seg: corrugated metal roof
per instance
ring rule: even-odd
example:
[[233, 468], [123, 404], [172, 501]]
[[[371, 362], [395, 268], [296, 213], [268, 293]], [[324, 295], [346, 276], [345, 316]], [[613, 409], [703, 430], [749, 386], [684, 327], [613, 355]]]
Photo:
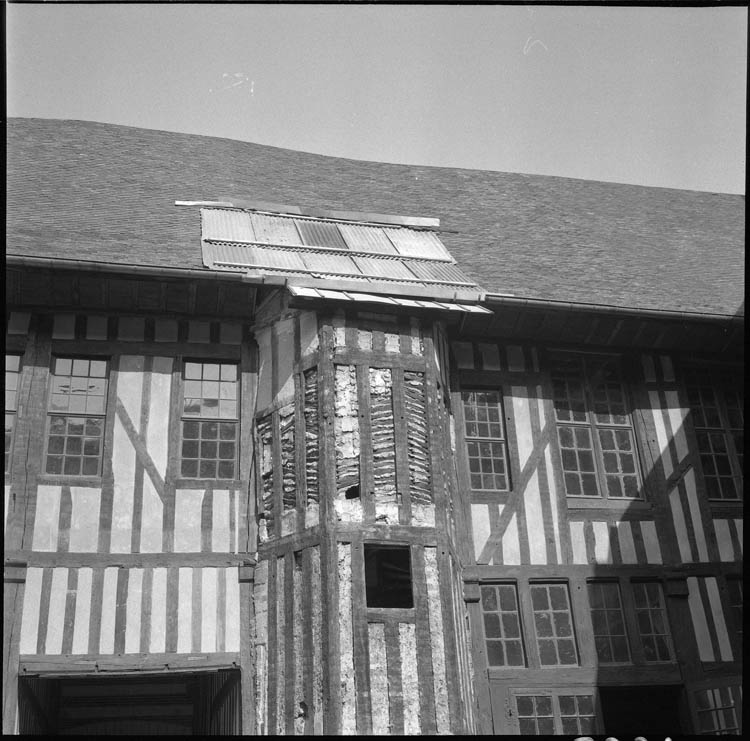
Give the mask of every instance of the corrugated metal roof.
[[[351, 281], [367, 283], [373, 292], [388, 294], [392, 292], [434, 297], [453, 296], [457, 290], [466, 294], [467, 287], [478, 294], [482, 290], [458, 268], [435, 234], [405, 227], [383, 228], [373, 225], [344, 224], [330, 220], [305, 218], [222, 208], [201, 210], [204, 263], [209, 268], [220, 270], [247, 270], [249, 276], [275, 270], [298, 282], [302, 279], [314, 283], [324, 281]], [[394, 235], [399, 253], [387, 233]]]
[[426, 308], [462, 312], [492, 314], [491, 310], [476, 304], [453, 303], [424, 300], [415, 300], [393, 296], [391, 297], [368, 293], [308, 287], [304, 286], [291, 285], [287, 288], [293, 296], [305, 298], [333, 300], [350, 302], [377, 303], [408, 308]]
[[340, 224], [339, 229], [350, 250], [379, 254], [397, 254], [397, 250], [393, 244], [384, 233], [382, 228], [362, 226], [350, 224]]
[[312, 272], [320, 273], [324, 272], [357, 276], [362, 273], [349, 255], [325, 253], [327, 252], [304, 251], [301, 256], [307, 269]]
[[[274, 216], [258, 213], [251, 213], [252, 224], [257, 237], [257, 241], [269, 244], [286, 245], [294, 245], [298, 246], [303, 244], [301, 237], [298, 232], [294, 219], [286, 217]], [[225, 238], [225, 241], [231, 241]]]
[[296, 219], [295, 223], [306, 245], [339, 249], [347, 249], [347, 245], [342, 237], [336, 224], [328, 222], [302, 219]]
[[413, 260], [408, 263], [410, 270], [416, 275], [417, 279], [427, 281], [434, 281], [446, 283], [473, 283], [455, 264], [447, 263], [425, 262]]
[[203, 240], [218, 240], [230, 242], [251, 243], [258, 241], [253, 228], [250, 213], [242, 211], [220, 209], [216, 208], [200, 208]]
[[356, 255], [353, 259], [361, 273], [366, 275], [377, 276], [387, 279], [399, 279], [409, 281], [415, 281], [415, 275], [407, 266], [404, 262], [392, 259], [370, 258]]
[[395, 246], [399, 254], [407, 257], [454, 261], [439, 239], [434, 233], [427, 231], [420, 231], [403, 228], [384, 228], [383, 231]]

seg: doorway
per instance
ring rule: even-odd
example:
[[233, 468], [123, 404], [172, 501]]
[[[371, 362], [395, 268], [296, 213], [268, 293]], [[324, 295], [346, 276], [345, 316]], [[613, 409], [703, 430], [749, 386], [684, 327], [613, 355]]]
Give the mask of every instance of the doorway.
[[241, 729], [240, 673], [237, 669], [208, 672], [163, 674], [72, 677], [25, 677], [19, 679], [19, 730], [21, 734], [82, 735], [240, 735]]

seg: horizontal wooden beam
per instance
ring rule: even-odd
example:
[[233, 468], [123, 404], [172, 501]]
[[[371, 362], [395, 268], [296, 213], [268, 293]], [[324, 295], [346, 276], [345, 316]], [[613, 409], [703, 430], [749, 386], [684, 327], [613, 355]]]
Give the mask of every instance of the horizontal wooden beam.
[[240, 662], [240, 654], [235, 652], [225, 653], [195, 654], [132, 654], [111, 656], [91, 655], [47, 655], [43, 656], [21, 655], [19, 663], [19, 676], [55, 676], [117, 674], [161, 674], [175, 672], [187, 672], [216, 671], [222, 669], [238, 669]]

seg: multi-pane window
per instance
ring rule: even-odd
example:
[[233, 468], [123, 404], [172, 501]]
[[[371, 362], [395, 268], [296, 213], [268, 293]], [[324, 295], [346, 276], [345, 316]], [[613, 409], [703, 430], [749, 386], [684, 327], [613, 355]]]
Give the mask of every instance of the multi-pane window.
[[635, 582], [632, 586], [637, 623], [646, 662], [651, 663], [672, 661], [673, 657], [672, 643], [662, 588], [658, 582]]
[[616, 582], [589, 582], [588, 586], [589, 600], [597, 656], [600, 663], [626, 663], [630, 661], [630, 653], [619, 586]]
[[53, 474], [95, 476], [100, 474], [102, 457], [106, 410], [108, 365], [106, 360], [85, 358], [54, 357], [48, 412], [48, 431], [45, 473]]
[[707, 494], [710, 499], [739, 500], [742, 486], [743, 468], [744, 420], [743, 410], [744, 402], [741, 383], [724, 374], [704, 369], [691, 368], [686, 370], [685, 383]]
[[183, 409], [181, 424], [182, 441], [181, 454], [181, 475], [186, 478], [237, 479], [238, 440], [239, 435], [238, 376], [236, 364], [228, 363], [187, 361], [184, 366]]
[[743, 585], [741, 577], [731, 577], [727, 579], [728, 597], [736, 628], [736, 631], [739, 636], [741, 641], [743, 633]]
[[563, 584], [531, 584], [530, 589], [536, 638], [541, 666], [558, 665], [574, 665], [578, 663], [578, 659], [571, 614], [567, 585]]
[[21, 359], [20, 355], [6, 355], [5, 360], [5, 469], [6, 474], [10, 469], [10, 462], [16, 415], [17, 410], [18, 388], [19, 384]]
[[637, 459], [635, 436], [630, 416], [626, 392], [620, 376], [619, 366], [613, 359], [577, 356], [561, 352], [553, 357], [552, 384], [565, 487], [568, 496], [601, 497], [616, 499], [640, 499], [641, 482]]
[[515, 707], [518, 720], [518, 730], [521, 735], [558, 735], [565, 734], [572, 735], [597, 733], [597, 727], [594, 695], [590, 693], [572, 693], [568, 691], [555, 691], [551, 694], [537, 694], [515, 693]]
[[481, 602], [485, 640], [489, 666], [524, 666], [525, 662], [516, 586], [507, 584], [501, 585], [482, 585], [481, 590]]
[[504, 430], [501, 393], [496, 390], [464, 390], [462, 395], [467, 453], [471, 488], [475, 490], [505, 491], [509, 490], [509, 476], [506, 440]]
[[737, 690], [732, 687], [726, 686], [713, 689], [706, 689], [695, 692], [695, 702], [698, 721], [698, 733], [708, 735], [737, 735], [741, 732], [740, 725], [738, 707], [741, 701], [741, 697], [736, 697]]

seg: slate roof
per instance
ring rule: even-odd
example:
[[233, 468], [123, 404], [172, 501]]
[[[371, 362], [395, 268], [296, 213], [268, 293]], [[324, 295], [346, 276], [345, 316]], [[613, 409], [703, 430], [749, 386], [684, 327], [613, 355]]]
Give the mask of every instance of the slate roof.
[[201, 219], [199, 207], [175, 207], [175, 200], [217, 200], [239, 198], [328, 209], [440, 218], [442, 241], [464, 271], [490, 293], [504, 293], [523, 298], [656, 310], [725, 314], [741, 314], [744, 296], [744, 197], [541, 176], [450, 168], [388, 164], [337, 158], [224, 139], [89, 122], [34, 119], [9, 119], [7, 126], [7, 254], [204, 269], [201, 253]]

